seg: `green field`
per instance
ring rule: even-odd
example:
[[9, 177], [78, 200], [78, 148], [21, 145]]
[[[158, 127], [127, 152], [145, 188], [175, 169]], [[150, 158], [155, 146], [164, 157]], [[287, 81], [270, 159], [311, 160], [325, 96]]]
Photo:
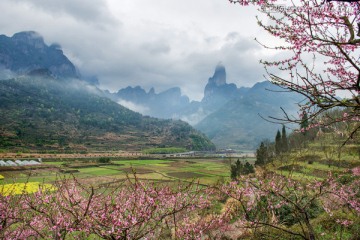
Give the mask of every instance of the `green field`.
[[[191, 181], [196, 179], [202, 184], [212, 184], [224, 179], [228, 179], [230, 174], [229, 167], [229, 159], [163, 159], [151, 160], [147, 159], [143, 160], [119, 160], [113, 159], [109, 165], [104, 165], [94, 166], [94, 163], [88, 162], [82, 162], [78, 160], [62, 162], [60, 161], [43, 163], [50, 168], [21, 171], [2, 171], [1, 173], [5, 178], [0, 183], [1, 184], [16, 182], [50, 182], [54, 181], [60, 177], [73, 175], [78, 179], [93, 184], [109, 183], [123, 179], [128, 177], [133, 178], [135, 173], [139, 179], [143, 179], [157, 181]], [[254, 159], [245, 159], [253, 163]], [[236, 161], [232, 158], [232, 162]]]

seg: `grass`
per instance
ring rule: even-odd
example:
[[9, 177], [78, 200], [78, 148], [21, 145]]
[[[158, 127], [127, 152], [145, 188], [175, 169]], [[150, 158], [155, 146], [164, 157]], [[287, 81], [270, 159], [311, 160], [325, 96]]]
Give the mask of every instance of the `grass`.
[[167, 174], [171, 176], [171, 177], [180, 178], [180, 179], [185, 178], [185, 179], [190, 178], [200, 178], [204, 176], [203, 174], [194, 172], [172, 172]]
[[154, 172], [154, 173], [138, 174], [137, 177], [141, 179], [156, 180], [173, 180], [172, 178], [167, 176], [164, 174], [162, 174]]
[[349, 167], [354, 166], [354, 156], [346, 151], [342, 152], [340, 160], [330, 159], [321, 151], [314, 149], [310, 149], [312, 150], [301, 154], [294, 152], [282, 156], [268, 166], [269, 170], [290, 178], [301, 181], [306, 180], [321, 180], [327, 178], [329, 173], [345, 174]]
[[98, 176], [105, 176], [119, 174], [119, 172], [118, 170], [108, 169], [100, 167], [91, 167], [89, 168], [85, 168], [79, 169], [80, 173], [80, 175], [83, 174]]
[[315, 162], [311, 164], [306, 163], [302, 162], [304, 163], [297, 163], [300, 165], [310, 169], [317, 169], [327, 171], [344, 171], [347, 169], [340, 167], [338, 167], [331, 165], [330, 166], [326, 164], [318, 162]]
[[304, 173], [297, 172], [293, 172], [282, 170], [276, 170], [275, 172], [280, 175], [282, 175], [298, 181], [309, 180], [313, 181], [314, 180], [321, 180], [324, 178], [314, 176]]
[[167, 164], [171, 162], [171, 160], [120, 160], [116, 161], [111, 161], [116, 164], [134, 165], [145, 165], [162, 164]]

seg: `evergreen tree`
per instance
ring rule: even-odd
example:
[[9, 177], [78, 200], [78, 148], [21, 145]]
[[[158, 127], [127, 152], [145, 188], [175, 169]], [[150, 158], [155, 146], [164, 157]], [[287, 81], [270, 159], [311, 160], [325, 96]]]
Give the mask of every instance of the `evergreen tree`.
[[288, 139], [287, 140], [285, 125], [283, 125], [281, 139], [281, 144], [282, 152], [287, 152], [289, 150]]
[[246, 175], [251, 173], [255, 173], [255, 171], [253, 165], [252, 165], [247, 161], [244, 166], [244, 174]]
[[232, 180], [236, 180], [238, 176], [238, 173], [236, 165], [233, 165], [232, 163], [230, 171], [231, 178]]
[[309, 125], [308, 118], [308, 116], [305, 110], [304, 112], [303, 110], [302, 119], [300, 123], [300, 130], [302, 131], [304, 135], [306, 135], [307, 129]]
[[278, 129], [275, 139], [275, 151], [276, 155], [278, 155], [283, 151], [281, 151], [282, 149], [281, 134], [279, 130]]
[[230, 174], [232, 180], [236, 180], [238, 177], [238, 176], [242, 174], [245, 175], [256, 172], [255, 171], [253, 165], [252, 165], [248, 162], [247, 161], [244, 165], [240, 162], [239, 158], [236, 163], [231, 165]]
[[236, 162], [237, 175], [239, 176], [243, 171], [244, 166], [243, 165], [238, 158]]
[[264, 143], [265, 142], [261, 142], [260, 146], [259, 147], [256, 151], [256, 158], [255, 165], [259, 166], [263, 165], [267, 162], [268, 158], [268, 150]]
[[231, 178], [232, 180], [236, 180], [239, 175], [244, 173], [244, 166], [240, 161], [240, 159], [237, 159], [236, 163], [231, 165], [231, 170], [230, 168], [231, 174], [230, 172]]

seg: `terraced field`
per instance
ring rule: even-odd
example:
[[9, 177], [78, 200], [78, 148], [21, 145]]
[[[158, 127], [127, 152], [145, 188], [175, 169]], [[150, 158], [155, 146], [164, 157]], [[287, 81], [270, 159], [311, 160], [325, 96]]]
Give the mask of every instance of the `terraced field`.
[[278, 174], [298, 180], [320, 180], [324, 179], [328, 177], [330, 173], [333, 175], [341, 175], [345, 173], [349, 172], [349, 170], [360, 165], [358, 160], [358, 156], [349, 154], [345, 154], [339, 159], [330, 159], [326, 157], [323, 153], [318, 151], [313, 153], [299, 156], [295, 153], [288, 154], [281, 160], [277, 160], [268, 168]]

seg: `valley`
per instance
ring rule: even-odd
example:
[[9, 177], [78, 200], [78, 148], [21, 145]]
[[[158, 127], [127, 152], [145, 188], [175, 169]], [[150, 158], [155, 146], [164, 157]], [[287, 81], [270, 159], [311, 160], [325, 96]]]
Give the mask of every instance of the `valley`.
[[196, 129], [202, 132], [219, 148], [230, 148], [240, 150], [255, 150], [261, 141], [265, 139], [270, 139], [279, 126], [270, 122], [271, 117], [278, 118], [284, 117], [284, 113], [281, 108], [289, 115], [296, 114], [298, 109], [297, 104], [303, 100], [303, 97], [295, 93], [290, 94], [274, 84], [268, 81], [259, 82], [250, 87], [238, 87], [233, 83], [227, 83], [226, 67], [220, 62], [215, 68], [213, 76], [209, 78], [207, 83], [204, 88], [204, 95], [201, 101], [190, 101], [186, 95], [182, 95], [180, 88], [175, 87], [156, 94], [154, 87], [147, 92], [139, 86], [121, 89], [117, 92], [112, 94], [108, 93], [108, 97], [128, 107], [133, 110], [149, 116], [168, 119], [180, 119], [190, 124]]
[[[340, 149], [339, 144], [346, 140], [328, 131], [319, 136], [315, 136], [310, 132], [305, 136], [301, 133], [293, 133], [288, 136], [291, 150], [273, 156], [271, 150], [275, 145], [267, 145], [268, 154], [264, 164], [260, 165], [258, 155], [230, 153], [190, 153], [198, 156], [183, 156], [179, 153], [167, 154], [150, 154], [142, 152], [96, 152], [84, 154], [76, 153], [71, 154], [1, 153], [4, 160], [27, 159], [41, 160], [42, 164], [34, 166], [0, 167], [0, 191], [3, 196], [12, 196], [12, 201], [18, 196], [29, 196], [42, 193], [46, 196], [58, 196], [52, 200], [51, 204], [65, 204], [69, 200], [71, 204], [81, 201], [82, 205], [90, 201], [105, 203], [107, 198], [114, 199], [119, 193], [126, 205], [134, 197], [133, 208], [139, 206], [137, 201], [143, 201], [141, 197], [160, 197], [162, 189], [172, 189], [168, 196], [176, 196], [176, 202], [189, 201], [197, 201], [202, 198], [196, 194], [204, 193], [213, 202], [205, 210], [200, 207], [202, 203], [197, 203], [197, 212], [185, 211], [178, 215], [180, 222], [184, 214], [191, 214], [192, 219], [206, 219], [208, 224], [219, 219], [226, 222], [226, 231], [218, 235], [233, 239], [240, 236], [247, 240], [269, 234], [289, 238], [288, 231], [301, 232], [301, 218], [296, 211], [297, 207], [305, 206], [310, 215], [310, 224], [316, 226], [332, 226], [325, 229], [318, 227], [313, 232], [318, 236], [324, 233], [330, 236], [342, 236], [357, 237], [360, 220], [356, 212], [349, 210], [346, 205], [337, 206], [344, 201], [336, 198], [338, 190], [353, 204], [358, 204], [358, 197], [351, 192], [358, 187], [360, 160], [358, 138], [352, 140]], [[238, 227], [247, 211], [264, 217], [268, 216], [267, 209], [272, 206], [261, 205], [249, 210], [241, 210], [241, 204], [252, 204], [252, 196], [266, 196], [277, 204], [282, 201], [282, 205], [273, 213], [282, 221], [287, 231], [267, 227], [254, 233]], [[243, 164], [247, 162], [255, 166], [255, 172], [250, 174], [239, 174], [232, 183], [230, 177], [231, 168], [239, 163]], [[80, 200], [75, 194], [73, 201], [61, 193], [72, 189], [79, 189], [86, 196]], [[338, 220], [352, 222], [341, 232], [337, 231]], [[242, 196], [249, 187], [243, 188], [247, 185], [254, 186], [251, 195]], [[218, 226], [206, 232], [208, 234], [217, 234]], [[98, 240], [97, 235], [93, 233], [92, 237]], [[331, 208], [331, 216], [326, 212]], [[185, 199], [182, 194], [191, 196]], [[155, 209], [159, 207], [159, 199]], [[301, 142], [293, 141], [300, 138]], [[278, 185], [285, 187], [277, 189]], [[94, 196], [88, 191], [94, 191]], [[151, 204], [151, 199], [145, 204]], [[90, 208], [95, 208], [95, 202]], [[257, 185], [261, 181], [263, 185]]]
[[[48, 159], [38, 166], [34, 167], [29, 167], [28, 171], [26, 167], [0, 167], [0, 173], [4, 178], [1, 184], [6, 184], [16, 182], [40, 182], [51, 183], [62, 178], [74, 177], [79, 181], [96, 186], [97, 185], [105, 185], [115, 183], [123, 180], [127, 178], [134, 178], [134, 172], [138, 179], [158, 182], [181, 181], [190, 182], [194, 180], [206, 185], [215, 183], [221, 180], [227, 179], [229, 175], [229, 158], [199, 158], [155, 159], [157, 158], [148, 159], [144, 158], [140, 160], [136, 159], [118, 158], [112, 157], [110, 163], [100, 163], [90, 159], [68, 158], [64, 160], [58, 159]], [[255, 162], [254, 158], [247, 158], [248, 161]]]
[[[316, 98], [304, 103], [305, 93], [312, 85], [302, 86], [288, 93], [278, 80], [257, 82], [251, 87], [239, 87], [233, 83], [227, 83], [226, 67], [220, 62], [204, 88], [204, 95], [201, 101], [192, 101], [176, 86], [158, 93], [152, 88], [147, 92], [140, 86], [123, 88], [115, 92], [100, 88], [98, 79], [83, 77], [72, 62], [66, 57], [59, 44], [47, 45], [41, 35], [32, 31], [16, 33], [12, 37], [0, 36], [0, 239], [185, 239], [304, 239], [309, 240], [360, 239], [360, 171], [359, 106], [358, 94], [349, 99], [339, 99], [332, 95], [335, 90], [330, 91], [330, 97], [321, 95], [318, 90], [307, 93]], [[276, 125], [268, 119], [279, 120]], [[295, 87], [293, 83], [284, 87]]]

